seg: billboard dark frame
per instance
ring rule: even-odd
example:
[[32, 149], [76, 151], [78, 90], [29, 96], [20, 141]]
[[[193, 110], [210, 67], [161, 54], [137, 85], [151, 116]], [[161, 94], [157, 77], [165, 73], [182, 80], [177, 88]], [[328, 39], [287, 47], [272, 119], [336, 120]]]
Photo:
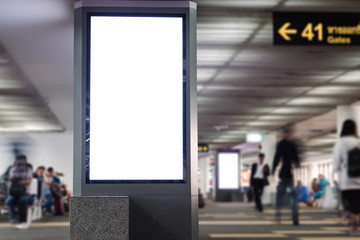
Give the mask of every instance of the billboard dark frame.
[[[187, 101], [186, 94], [186, 58], [186, 15], [175, 13], [171, 14], [165, 13], [141, 13], [137, 12], [130, 13], [108, 12], [104, 13], [100, 12], [92, 12], [87, 14], [87, 52], [86, 87], [86, 103], [85, 110], [86, 114], [85, 118], [86, 124], [86, 138], [85, 142], [86, 150], [85, 156], [86, 160], [85, 166], [86, 170], [86, 184], [109, 183], [186, 183], [186, 158], [187, 154], [186, 141], [187, 136], [186, 129], [186, 117], [187, 119], [186, 106]], [[163, 179], [159, 180], [155, 179], [121, 180], [117, 179], [111, 180], [94, 180], [90, 179], [91, 163], [90, 149], [91, 139], [90, 133], [91, 123], [90, 101], [91, 75], [90, 71], [91, 69], [90, 55], [91, 57], [91, 16], [116, 17], [143, 17], [172, 18], [182, 18], [182, 36], [183, 49], [182, 58], [183, 65], [182, 74], [182, 101], [183, 105], [182, 114], [183, 118], [182, 121], [183, 127], [182, 125], [183, 132], [182, 149], [183, 157], [182, 155], [183, 167], [182, 171], [183, 173], [182, 179], [177, 180], [171, 179]]]
[[[102, 1], [84, 1], [75, 3], [74, 56], [74, 196], [113, 196], [126, 195], [130, 196], [135, 194], [148, 195], [153, 195], [164, 194], [171, 195], [188, 194], [197, 195], [197, 111], [196, 96], [197, 92], [196, 87], [196, 4], [189, 2], [162, 2], [158, 1], [152, 2], [142, 2], [134, 1], [130, 2], [114, 1], [105, 1], [109, 5], [104, 6]], [[86, 143], [87, 135], [86, 108], [88, 100], [86, 94], [87, 90], [88, 66], [89, 62], [88, 55], [88, 28], [87, 23], [89, 15], [128, 15], [155, 16], [182, 16], [184, 19], [184, 43], [183, 84], [183, 129], [184, 133], [183, 142], [184, 146], [183, 155], [184, 164], [183, 169], [183, 180], [178, 181], [150, 180], [111, 181], [107, 180], [98, 182], [87, 179], [88, 167], [86, 163]]]

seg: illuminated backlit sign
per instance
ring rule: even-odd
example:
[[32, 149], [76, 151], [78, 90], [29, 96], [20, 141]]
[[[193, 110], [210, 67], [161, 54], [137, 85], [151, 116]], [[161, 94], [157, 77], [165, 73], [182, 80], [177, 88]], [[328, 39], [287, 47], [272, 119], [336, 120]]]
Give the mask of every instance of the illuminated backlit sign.
[[327, 45], [340, 46], [360, 45], [360, 13], [329, 13], [323, 12], [319, 13], [313, 12], [273, 12], [274, 45]]
[[218, 165], [217, 164], [218, 170], [218, 189], [238, 189], [239, 187], [239, 153], [237, 152], [219, 152], [217, 157]]
[[261, 142], [262, 138], [262, 135], [258, 133], [250, 133], [246, 135], [246, 142]]
[[[89, 42], [89, 53], [90, 57], [89, 70], [88, 111], [87, 124], [87, 140], [88, 182], [117, 181], [184, 181], [185, 137], [184, 123], [185, 91], [183, 62], [184, 58], [184, 17], [178, 14], [173, 16], [169, 15], [115, 15], [111, 16], [107, 15], [91, 15], [88, 20], [90, 25]], [[141, 151], [139, 151], [139, 141], [141, 141]]]

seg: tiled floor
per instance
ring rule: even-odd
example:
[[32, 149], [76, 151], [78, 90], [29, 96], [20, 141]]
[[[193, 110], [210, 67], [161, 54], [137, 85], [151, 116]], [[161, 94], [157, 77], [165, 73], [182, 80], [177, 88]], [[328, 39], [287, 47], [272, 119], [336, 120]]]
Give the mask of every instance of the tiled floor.
[[[205, 208], [199, 210], [199, 230], [200, 240], [212, 240], [239, 239], [243, 240], [252, 239], [267, 239], [273, 240], [277, 239], [302, 240], [315, 240], [324, 239], [328, 240], [341, 239], [360, 240], [360, 236], [356, 237], [349, 237], [348, 229], [345, 224], [338, 221], [336, 211], [325, 211], [318, 208], [300, 207], [300, 226], [293, 226], [290, 218], [291, 212], [287, 209], [284, 210], [282, 221], [280, 225], [276, 224], [274, 220], [274, 209], [267, 206], [262, 214], [255, 211], [252, 203], [244, 203], [234, 202], [224, 203], [206, 202]], [[2, 215], [0, 218], [0, 240], [69, 240], [69, 219], [68, 215], [62, 216], [50, 216], [44, 217], [39, 221], [33, 222], [28, 230], [16, 230], [15, 225], [8, 224], [6, 216]]]
[[268, 206], [262, 214], [255, 211], [253, 203], [220, 203], [208, 202], [204, 209], [200, 209], [199, 214], [200, 240], [221, 239], [240, 239], [244, 240], [251, 239], [286, 239], [297, 240], [330, 239], [355, 239], [360, 240], [360, 237], [349, 237], [349, 231], [344, 222], [341, 223], [337, 217], [337, 211], [325, 211], [319, 208], [311, 208], [304, 206], [300, 206], [300, 226], [292, 226], [291, 213], [289, 209], [284, 209], [281, 224], [275, 223], [274, 209]]
[[3, 215], [0, 216], [0, 240], [46, 240], [69, 240], [69, 217], [67, 213], [66, 215], [62, 216], [47, 216], [38, 221], [34, 221], [27, 230], [16, 230], [16, 224], [9, 224], [7, 220], [7, 216]]

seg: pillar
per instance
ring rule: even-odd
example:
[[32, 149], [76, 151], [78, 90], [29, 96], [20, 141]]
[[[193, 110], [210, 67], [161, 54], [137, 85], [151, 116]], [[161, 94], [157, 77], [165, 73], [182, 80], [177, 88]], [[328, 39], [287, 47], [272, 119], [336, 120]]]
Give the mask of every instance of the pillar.
[[70, 209], [70, 240], [141, 240], [145, 239], [168, 240], [197, 240], [199, 236], [198, 231], [197, 120], [196, 85], [196, 4], [189, 1], [110, 1], [84, 0], [75, 2], [74, 61], [74, 195]]
[[[272, 170], [273, 160], [276, 148], [276, 133], [270, 133], [272, 134], [263, 135], [262, 137], [261, 146], [262, 146], [261, 150], [265, 155], [265, 163], [269, 165], [270, 169], [271, 170]], [[275, 199], [276, 187], [276, 183], [272, 181], [270, 181], [271, 177], [269, 179], [270, 184], [266, 188], [265, 186], [263, 194], [262, 199], [263, 204], [267, 205], [274, 204]]]
[[210, 168], [210, 162], [211, 156], [207, 156], [205, 157], [199, 158], [199, 187], [200, 191], [203, 195], [204, 198], [209, 198], [209, 189], [210, 189], [209, 185], [210, 173], [211, 175]]

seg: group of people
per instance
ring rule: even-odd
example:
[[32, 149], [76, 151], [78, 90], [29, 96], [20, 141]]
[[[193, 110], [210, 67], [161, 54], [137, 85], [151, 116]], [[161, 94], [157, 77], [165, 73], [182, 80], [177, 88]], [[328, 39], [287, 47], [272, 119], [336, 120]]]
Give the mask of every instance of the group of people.
[[[359, 218], [360, 210], [360, 139], [357, 133], [357, 128], [355, 122], [349, 119], [343, 122], [340, 137], [335, 144], [333, 152], [333, 174], [338, 176], [339, 181], [335, 183], [339, 187], [341, 198], [341, 202], [348, 215], [348, 223], [351, 227], [350, 232], [351, 235], [360, 235], [358, 228], [360, 224]], [[284, 197], [287, 189], [290, 189], [292, 217], [293, 225], [299, 225], [299, 217], [297, 201], [298, 195], [294, 182], [291, 168], [300, 166], [300, 160], [297, 146], [291, 138], [291, 129], [289, 128], [284, 131], [284, 137], [277, 145], [272, 167], [271, 169], [264, 161], [265, 154], [259, 153], [259, 162], [252, 164], [251, 179], [251, 186], [253, 187], [255, 199], [255, 207], [260, 213], [264, 210], [261, 202], [261, 198], [264, 186], [269, 185], [268, 176], [274, 174], [280, 162], [282, 163], [279, 175], [280, 180], [277, 186], [276, 195], [276, 221], [281, 222], [281, 210]], [[313, 194], [313, 199], [306, 203], [311, 207], [314, 201], [324, 195], [325, 187], [329, 184], [326, 178], [321, 174], [314, 185]]]
[[[9, 188], [5, 204], [8, 206], [9, 218], [10, 223], [20, 223], [15, 227], [21, 230], [28, 229], [28, 210], [29, 206], [34, 204], [37, 201], [40, 205], [41, 209], [44, 204], [47, 214], [52, 214], [52, 207], [54, 206], [56, 214], [64, 214], [64, 206], [61, 201], [62, 197], [69, 194], [66, 188], [66, 185], [61, 184], [60, 177], [61, 174], [56, 173], [52, 167], [47, 168], [46, 170], [44, 166], [38, 166], [34, 173], [32, 165], [28, 163], [26, 155], [21, 154], [17, 155], [13, 166], [10, 167], [7, 172], [7, 179], [9, 182]], [[30, 189], [32, 185], [36, 189]]]
[[311, 184], [311, 188], [312, 198], [311, 200], [304, 202], [309, 206], [313, 206], [317, 200], [322, 198], [324, 195], [327, 187], [329, 183], [327, 179], [325, 178], [324, 174], [319, 174], [318, 178], [314, 178]]

